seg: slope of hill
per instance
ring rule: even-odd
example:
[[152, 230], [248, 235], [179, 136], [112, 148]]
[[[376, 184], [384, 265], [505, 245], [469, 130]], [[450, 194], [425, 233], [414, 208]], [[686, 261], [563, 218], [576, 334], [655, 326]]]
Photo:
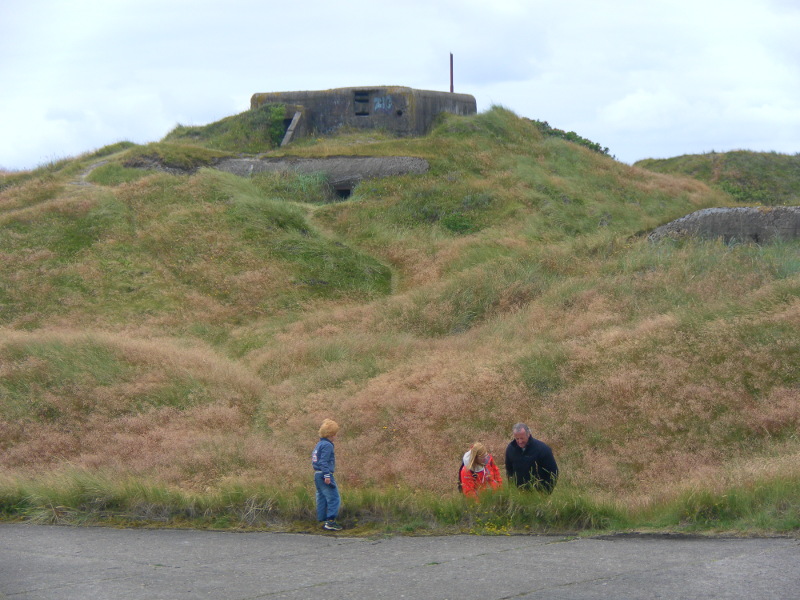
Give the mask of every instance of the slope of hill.
[[[555, 494], [581, 494], [635, 508], [700, 487], [721, 491], [787, 477], [799, 482], [800, 360], [800, 263], [797, 242], [762, 247], [690, 240], [649, 243], [643, 233], [700, 208], [737, 204], [727, 195], [694, 179], [650, 172], [542, 133], [530, 122], [498, 107], [472, 117], [447, 117], [425, 138], [399, 139], [363, 132], [297, 143], [290, 151], [299, 156], [418, 156], [430, 162], [429, 173], [363, 181], [346, 201], [337, 202], [323, 176], [269, 173], [243, 178], [209, 168], [228, 152], [187, 137], [141, 147], [123, 144], [0, 182], [0, 495], [18, 503], [20, 482], [85, 473], [206, 494], [234, 485], [300, 490], [308, 488], [308, 458], [320, 420], [332, 416], [344, 426], [336, 447], [342, 480], [349, 490], [406, 490], [454, 495], [453, 464], [471, 442], [481, 439], [501, 461], [514, 422], [524, 421], [554, 449], [563, 473]], [[192, 167], [165, 173], [166, 163]]]
[[762, 153], [747, 151], [733, 151], [724, 153], [710, 153], [699, 155], [687, 155], [666, 159], [648, 159], [637, 162], [636, 166], [660, 173], [691, 176], [723, 190], [740, 202], [767, 205], [800, 205], [800, 154], [790, 155], [775, 153]]

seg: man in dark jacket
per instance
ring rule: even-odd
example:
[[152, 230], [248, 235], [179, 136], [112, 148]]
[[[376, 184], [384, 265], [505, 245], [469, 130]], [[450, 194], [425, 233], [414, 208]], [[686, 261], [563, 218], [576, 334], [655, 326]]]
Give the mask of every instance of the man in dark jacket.
[[505, 467], [508, 480], [514, 482], [519, 487], [539, 489], [548, 493], [552, 492], [558, 478], [558, 468], [551, 449], [547, 444], [532, 437], [529, 427], [523, 423], [517, 423], [512, 430], [514, 438], [507, 447], [505, 455]]

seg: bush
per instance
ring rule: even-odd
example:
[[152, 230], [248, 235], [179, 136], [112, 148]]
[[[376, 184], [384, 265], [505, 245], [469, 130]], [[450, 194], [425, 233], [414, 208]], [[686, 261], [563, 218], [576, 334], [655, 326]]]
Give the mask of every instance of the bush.
[[572, 130], [568, 132], [563, 130], [551, 127], [547, 121], [530, 120], [545, 136], [555, 137], [578, 144], [598, 153], [605, 155], [609, 155], [609, 148], [603, 147], [599, 144], [582, 137]]

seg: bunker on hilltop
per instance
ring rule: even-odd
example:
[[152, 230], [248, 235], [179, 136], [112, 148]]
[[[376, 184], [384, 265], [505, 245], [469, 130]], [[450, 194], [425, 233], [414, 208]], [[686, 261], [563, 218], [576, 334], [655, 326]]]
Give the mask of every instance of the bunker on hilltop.
[[428, 133], [436, 116], [444, 112], [460, 115], [471, 115], [477, 112], [475, 97], [467, 94], [421, 90], [398, 86], [379, 86], [375, 87], [340, 88], [320, 91], [308, 91], [257, 93], [251, 97], [251, 110], [266, 104], [282, 104], [286, 106], [286, 123], [287, 129], [284, 144], [294, 138], [312, 134], [328, 134], [344, 127], [359, 129], [383, 129], [401, 136], [414, 136]]

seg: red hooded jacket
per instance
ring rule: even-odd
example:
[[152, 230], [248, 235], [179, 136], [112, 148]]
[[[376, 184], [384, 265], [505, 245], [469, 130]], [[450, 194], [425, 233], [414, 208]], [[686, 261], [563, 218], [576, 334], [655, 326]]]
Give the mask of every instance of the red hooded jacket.
[[490, 455], [489, 462], [485, 465], [483, 470], [478, 472], [474, 472], [462, 464], [460, 474], [460, 478], [462, 486], [462, 490], [465, 495], [477, 498], [477, 493], [487, 488], [496, 489], [500, 487], [502, 480], [500, 472], [492, 456]]

